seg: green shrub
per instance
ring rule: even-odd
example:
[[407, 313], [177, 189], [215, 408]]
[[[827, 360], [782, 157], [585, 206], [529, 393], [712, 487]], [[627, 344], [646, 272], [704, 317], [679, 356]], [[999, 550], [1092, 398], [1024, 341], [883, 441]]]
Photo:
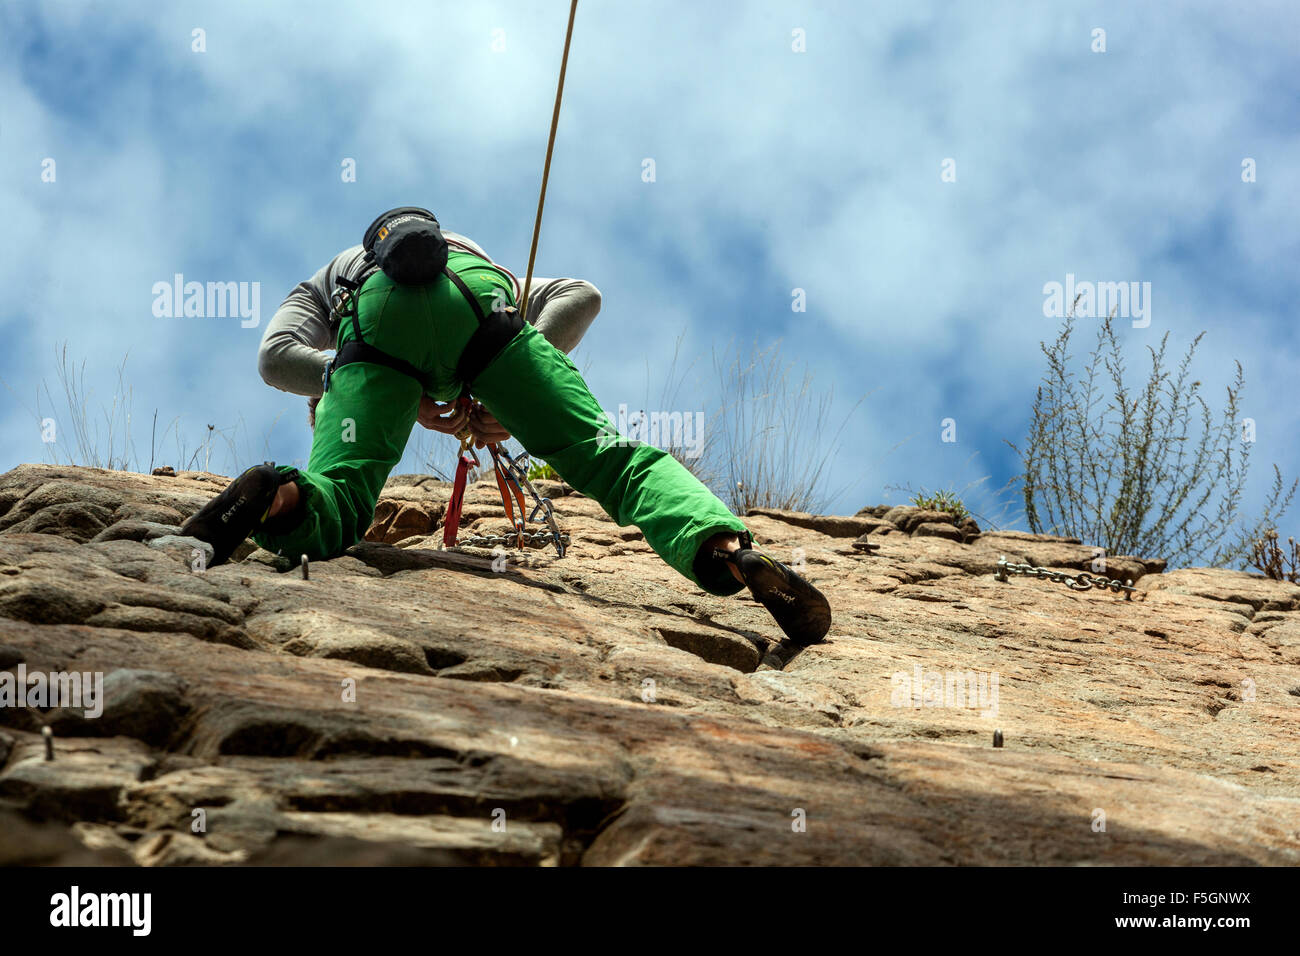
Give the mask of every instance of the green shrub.
[[1285, 488], [1280, 471], [1274, 466], [1274, 483], [1261, 517], [1254, 522], [1243, 519], [1240, 503], [1249, 467], [1251, 445], [1240, 432], [1238, 413], [1245, 377], [1240, 362], [1217, 421], [1188, 368], [1204, 333], [1195, 338], [1175, 370], [1166, 366], [1167, 332], [1156, 349], [1149, 346], [1150, 371], [1140, 387], [1130, 387], [1111, 315], [1099, 325], [1096, 348], [1077, 374], [1071, 367], [1070, 340], [1075, 318], [1071, 309], [1054, 344], [1041, 344], [1049, 367], [1034, 401], [1030, 431], [1024, 451], [1011, 446], [1021, 457], [1024, 509], [1033, 532], [1075, 536], [1110, 553], [1165, 558], [1171, 567], [1202, 563], [1217, 567], [1245, 563], [1253, 543], [1288, 508], [1300, 480]]

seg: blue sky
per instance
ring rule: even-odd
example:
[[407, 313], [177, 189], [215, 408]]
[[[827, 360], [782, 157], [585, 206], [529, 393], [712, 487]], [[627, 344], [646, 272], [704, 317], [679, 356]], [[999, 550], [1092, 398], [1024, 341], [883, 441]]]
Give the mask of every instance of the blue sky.
[[[1043, 284], [1066, 279], [1151, 282], [1151, 326], [1120, 326], [1133, 367], [1166, 330], [1175, 354], [1206, 330], [1195, 371], [1214, 402], [1240, 358], [1249, 382], [1243, 412], [1258, 423], [1250, 501], [1262, 501], [1271, 462], [1299, 474], [1295, 303], [1300, 300], [1300, 9], [1290, 3], [706, 3], [581, 0], [536, 271], [591, 279], [603, 292], [604, 310], [574, 357], [608, 410], [658, 395], [679, 338], [700, 373], [732, 342], [773, 344], [836, 395], [832, 426], [849, 416], [828, 481], [835, 511], [902, 497], [887, 486], [963, 487], [989, 475], [970, 495], [976, 511], [998, 512], [992, 495], [1017, 469], [1005, 440], [1021, 442], [1055, 320], [1043, 316]], [[240, 460], [306, 458], [305, 401], [262, 384], [254, 361], [262, 329], [285, 292], [358, 237], [375, 212], [394, 205], [423, 204], [523, 275], [568, 4], [561, 2], [61, 2], [8, 1], [0, 9], [0, 207], [6, 213], [0, 306], [0, 469], [46, 457], [35, 405], [42, 380], [57, 394], [56, 348], [85, 363], [92, 408], [110, 402], [126, 354], [136, 455], [147, 466], [152, 416], [174, 425], [157, 460], [174, 464], [177, 430], [192, 452], [210, 423], [234, 436]], [[178, 272], [188, 280], [260, 282], [261, 325], [244, 329], [237, 318], [156, 318], [151, 287]], [[711, 406], [717, 386], [703, 374], [678, 393], [682, 410]], [[957, 442], [941, 442], [942, 419], [956, 419]], [[343, 159], [356, 159], [357, 183], [341, 181]], [[791, 311], [792, 289], [806, 290], [807, 312]], [[1242, 183], [1243, 158], [1257, 163], [1257, 182]], [[1106, 52], [1092, 52], [1094, 28], [1105, 29]], [[642, 181], [643, 159], [655, 159], [656, 181]], [[194, 29], [205, 30], [206, 52], [192, 51]], [[56, 181], [41, 181], [45, 159], [55, 159]], [[234, 467], [220, 441], [212, 465]], [[793, 30], [804, 30], [806, 52], [792, 51]], [[947, 158], [955, 161], [956, 181], [940, 177]]]

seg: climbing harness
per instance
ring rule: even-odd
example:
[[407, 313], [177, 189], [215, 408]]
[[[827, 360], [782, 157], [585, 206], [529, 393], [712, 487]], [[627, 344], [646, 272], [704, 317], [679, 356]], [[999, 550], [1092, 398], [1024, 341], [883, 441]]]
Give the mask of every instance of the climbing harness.
[[994, 576], [996, 580], [1004, 582], [1009, 580], [1008, 575], [1022, 575], [1030, 577], [1045, 578], [1057, 583], [1063, 583], [1076, 591], [1087, 591], [1093, 589], [1109, 590], [1115, 593], [1125, 592], [1125, 599], [1131, 601], [1133, 593], [1137, 590], [1133, 585], [1132, 580], [1121, 581], [1083, 572], [1069, 574], [1059, 569], [1052, 569], [1017, 563], [1009, 563], [1004, 556], [1000, 556]]
[[351, 322], [353, 338], [342, 345], [323, 371], [323, 391], [327, 393], [334, 370], [357, 361], [385, 366], [417, 381], [426, 392], [432, 388], [432, 379], [408, 362], [364, 341], [358, 318], [358, 293], [366, 281], [381, 270], [398, 284], [427, 284], [444, 276], [455, 286], [472, 310], [478, 324], [458, 359], [456, 374], [467, 390], [487, 366], [523, 327], [522, 312], [511, 306], [495, 308], [486, 316], [477, 298], [458, 273], [447, 266], [447, 245], [434, 214], [418, 207], [398, 207], [379, 216], [367, 230], [364, 238], [365, 258], [355, 276], [338, 276], [331, 298], [331, 326], [339, 327], [345, 319]]
[[[476, 297], [457, 273], [445, 266], [442, 272], [458, 289], [475, 315], [478, 325], [463, 350], [457, 364], [456, 375], [468, 389], [485, 368], [523, 327], [521, 313], [512, 306], [494, 310], [485, 315]], [[364, 341], [358, 321], [357, 292], [373, 272], [350, 279], [340, 276], [337, 280], [339, 288], [333, 293], [332, 304], [336, 321], [351, 320], [353, 339], [343, 344], [324, 370], [323, 391], [328, 391], [333, 372], [344, 365], [360, 362], [383, 365], [414, 379], [427, 391], [432, 385], [430, 378], [405, 360], [390, 354]]]

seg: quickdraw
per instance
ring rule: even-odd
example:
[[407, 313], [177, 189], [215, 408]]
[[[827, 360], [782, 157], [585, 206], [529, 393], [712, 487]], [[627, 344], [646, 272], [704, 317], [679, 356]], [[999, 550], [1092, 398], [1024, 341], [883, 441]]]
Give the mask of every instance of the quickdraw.
[[[508, 519], [513, 526], [518, 548], [523, 549], [523, 539], [525, 532], [524, 513], [526, 509], [520, 484], [502, 462], [502, 453], [496, 444], [489, 444], [488, 447], [493, 459], [494, 473]], [[516, 515], [512, 498], [512, 494], [518, 505], [518, 514]]]
[[[495, 477], [505, 510], [513, 530], [513, 543], [519, 549], [553, 544], [559, 557], [565, 556], [570, 539], [558, 527], [550, 499], [539, 495], [527, 475], [528, 453], [515, 458], [497, 443], [488, 443], [487, 447], [492, 456]], [[503, 536], [473, 536], [457, 540], [468, 476], [471, 467], [477, 467], [481, 464], [473, 449], [473, 436], [467, 426], [455, 436], [461, 440], [460, 454], [451, 498], [447, 506], [443, 539], [444, 547], [500, 547], [511, 541]], [[539, 522], [539, 513], [547, 527], [547, 533], [527, 533], [526, 522]], [[524, 496], [524, 489], [536, 503], [525, 519], [527, 507]], [[457, 402], [458, 408], [469, 409], [472, 401], [463, 395]]]
[[467, 480], [470, 468], [479, 466], [480, 462], [472, 447], [472, 438], [462, 438], [452, 495], [447, 506], [444, 524], [444, 547], [455, 547], [460, 523]]
[[[503, 459], [506, 464], [503, 470], [510, 480], [518, 498], [521, 520], [524, 507], [523, 496], [519, 489], [521, 484], [535, 503], [526, 521], [536, 523], [540, 521], [546, 524], [559, 557], [563, 557], [567, 549], [568, 536], [561, 533], [554, 515], [554, 510], [551, 500], [538, 494], [528, 477], [529, 454], [525, 452], [516, 459], [498, 445], [492, 445], [493, 454], [498, 463]], [[509, 505], [506, 512], [510, 514]]]

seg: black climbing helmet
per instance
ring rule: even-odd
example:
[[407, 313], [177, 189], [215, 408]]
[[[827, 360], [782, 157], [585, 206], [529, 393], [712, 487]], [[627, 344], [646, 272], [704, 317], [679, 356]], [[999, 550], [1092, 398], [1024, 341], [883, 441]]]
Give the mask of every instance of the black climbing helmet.
[[400, 284], [426, 284], [434, 281], [442, 275], [448, 256], [448, 247], [434, 213], [419, 207], [398, 207], [382, 214], [374, 220], [364, 234], [363, 245], [368, 259], [373, 260], [385, 274]]

